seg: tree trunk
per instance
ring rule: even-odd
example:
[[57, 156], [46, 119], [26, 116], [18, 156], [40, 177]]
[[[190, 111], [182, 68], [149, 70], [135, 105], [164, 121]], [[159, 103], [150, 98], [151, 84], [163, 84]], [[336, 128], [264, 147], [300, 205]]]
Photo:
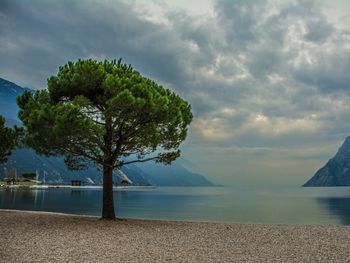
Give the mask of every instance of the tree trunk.
[[103, 168], [103, 204], [102, 215], [102, 219], [115, 219], [114, 203], [113, 192], [113, 178], [112, 176], [113, 170], [110, 166], [104, 165]]

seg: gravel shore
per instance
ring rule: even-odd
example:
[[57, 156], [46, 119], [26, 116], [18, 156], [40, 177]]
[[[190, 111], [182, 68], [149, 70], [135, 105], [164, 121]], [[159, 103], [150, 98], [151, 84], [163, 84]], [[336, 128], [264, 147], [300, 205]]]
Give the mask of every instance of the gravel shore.
[[98, 218], [46, 213], [10, 211], [0, 211], [0, 262], [350, 262], [350, 227], [334, 226], [239, 224], [226, 224], [136, 220], [114, 221], [98, 220]]

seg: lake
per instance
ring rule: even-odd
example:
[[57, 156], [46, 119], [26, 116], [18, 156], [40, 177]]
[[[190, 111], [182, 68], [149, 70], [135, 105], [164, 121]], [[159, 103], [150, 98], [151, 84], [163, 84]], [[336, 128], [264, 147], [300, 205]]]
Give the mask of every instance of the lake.
[[[261, 189], [220, 187], [159, 187], [152, 189], [121, 189], [114, 192], [117, 212], [119, 217], [124, 218], [158, 219], [236, 223], [273, 223], [296, 224], [325, 224], [350, 225], [350, 187], [304, 188], [285, 188], [273, 189], [265, 188]], [[102, 189], [69, 189], [57, 188], [34, 190], [0, 188], [0, 208], [5, 209], [31, 210], [57, 212], [86, 215], [101, 215]]]

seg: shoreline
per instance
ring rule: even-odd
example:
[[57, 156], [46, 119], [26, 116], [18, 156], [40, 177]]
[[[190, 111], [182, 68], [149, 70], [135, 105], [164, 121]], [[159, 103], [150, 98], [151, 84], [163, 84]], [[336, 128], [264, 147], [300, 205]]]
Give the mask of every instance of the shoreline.
[[[285, 223], [270, 223], [248, 222], [227, 222], [211, 221], [189, 220], [163, 219], [141, 218], [133, 218], [123, 217], [119, 218], [117, 217], [115, 221], [119, 219], [123, 221], [135, 221], [156, 222], [160, 222], [181, 223], [208, 224], [231, 225], [237, 225], [250, 226], [248, 225], [257, 226], [262, 226], [266, 225], [271, 226], [290, 226], [311, 227], [342, 227], [350, 229], [350, 225], [338, 224], [323, 224], [321, 223], [317, 224]], [[102, 216], [98, 215], [80, 214], [76, 214], [61, 212], [53, 212], [41, 210], [28, 210], [12, 209], [0, 208], [0, 212], [12, 212], [33, 214], [54, 215], [72, 217], [83, 217], [96, 219], [100, 220]]]
[[350, 227], [333, 225], [304, 225], [232, 224], [197, 222], [150, 220], [131, 219], [121, 220], [99, 220], [99, 217], [31, 211], [0, 210], [0, 242], [4, 245], [0, 251], [0, 258], [6, 262], [26, 261], [47, 262], [161, 262], [167, 261], [172, 262], [350, 262]]
[[[104, 187], [101, 185], [94, 185], [82, 186], [62, 185], [0, 185], [0, 190], [1, 188], [10, 189], [24, 189], [33, 190], [48, 189], [57, 188], [76, 189], [101, 189]], [[115, 190], [134, 189], [154, 189], [158, 187], [156, 186], [113, 186], [114, 191]]]

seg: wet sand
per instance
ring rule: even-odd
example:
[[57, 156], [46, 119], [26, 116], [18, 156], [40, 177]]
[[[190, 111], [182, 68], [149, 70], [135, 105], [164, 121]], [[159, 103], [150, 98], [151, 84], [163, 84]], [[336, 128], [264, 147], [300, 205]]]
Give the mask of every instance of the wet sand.
[[303, 225], [230, 224], [139, 220], [111, 221], [101, 220], [96, 217], [89, 217], [37, 212], [24, 212], [0, 210], [0, 262], [350, 262], [350, 227], [345, 226]]

